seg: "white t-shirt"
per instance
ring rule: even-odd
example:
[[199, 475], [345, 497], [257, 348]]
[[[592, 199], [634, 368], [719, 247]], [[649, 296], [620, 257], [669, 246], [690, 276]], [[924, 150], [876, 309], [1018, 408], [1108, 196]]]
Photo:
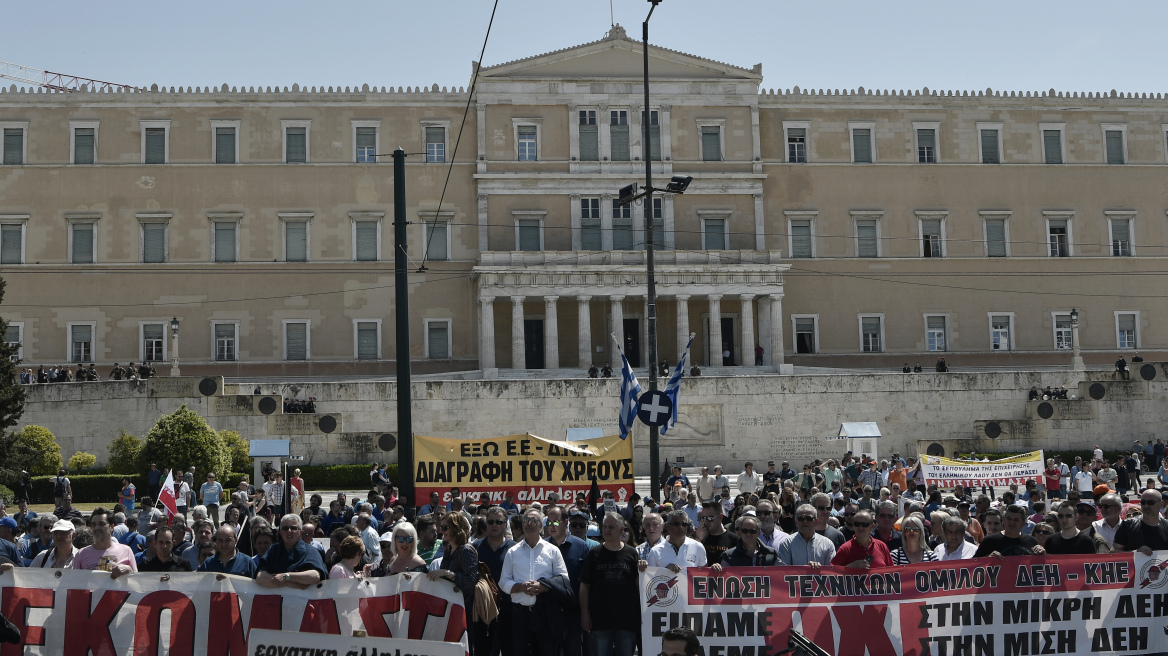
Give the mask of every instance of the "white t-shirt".
[[1060, 488], [1069, 489], [1071, 481], [1069, 480], [1070, 468], [1066, 463], [1062, 463], [1059, 465], [1060, 475]]
[[1082, 470], [1075, 475], [1075, 482], [1076, 488], [1082, 493], [1087, 493], [1089, 494], [1093, 492], [1094, 483], [1092, 475], [1089, 470]]
[[1093, 456], [1095, 460], [1101, 461], [1103, 458], [1103, 452], [1101, 448], [1096, 448], [1093, 452]]
[[706, 563], [706, 554], [705, 547], [699, 542], [687, 536], [680, 548], [676, 548], [667, 539], [663, 540], [651, 550], [647, 559], [649, 566], [658, 567], [665, 567], [671, 564], [677, 565], [680, 569], [684, 570], [689, 567], [704, 567]]

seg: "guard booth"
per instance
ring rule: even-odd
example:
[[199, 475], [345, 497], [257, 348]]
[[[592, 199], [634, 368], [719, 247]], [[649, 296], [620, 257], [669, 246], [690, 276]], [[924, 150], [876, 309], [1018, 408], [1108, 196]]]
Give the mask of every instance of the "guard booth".
[[253, 473], [252, 484], [258, 487], [266, 481], [260, 476], [265, 469], [274, 469], [283, 471], [284, 461], [288, 459], [290, 452], [290, 440], [250, 440], [249, 447], [249, 455], [253, 460]]
[[846, 450], [851, 451], [853, 456], [860, 457], [866, 456], [879, 461], [878, 448], [878, 441], [881, 436], [880, 430], [875, 422], [848, 422], [841, 425], [836, 439], [846, 440]]

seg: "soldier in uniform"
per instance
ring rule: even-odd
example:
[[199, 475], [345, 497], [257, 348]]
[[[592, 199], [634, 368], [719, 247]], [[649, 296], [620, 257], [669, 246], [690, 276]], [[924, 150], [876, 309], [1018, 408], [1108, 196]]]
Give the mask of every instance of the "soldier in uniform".
[[115, 363], [109, 377], [110, 380], [123, 380], [123, 371], [119, 364]]
[[99, 380], [98, 372], [97, 374], [95, 366], [92, 362], [87, 369], [87, 381], [95, 382]]

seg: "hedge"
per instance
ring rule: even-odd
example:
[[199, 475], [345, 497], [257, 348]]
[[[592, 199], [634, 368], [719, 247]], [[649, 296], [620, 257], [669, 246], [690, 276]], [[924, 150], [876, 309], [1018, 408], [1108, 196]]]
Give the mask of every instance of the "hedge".
[[[103, 475], [67, 475], [72, 489], [74, 503], [100, 503], [111, 509], [116, 502], [122, 487], [123, 474], [105, 474]], [[54, 484], [51, 476], [36, 476], [32, 478], [34, 497], [33, 503], [54, 503], [53, 489]], [[129, 476], [136, 488], [144, 492], [146, 484], [142, 477]]]
[[[371, 464], [353, 465], [333, 465], [329, 466], [313, 465], [300, 465], [295, 467], [290, 464], [289, 471], [299, 468], [307, 490], [367, 490], [371, 488], [370, 475]], [[391, 484], [397, 485], [398, 473], [397, 464], [390, 464], [387, 469], [387, 477]]]

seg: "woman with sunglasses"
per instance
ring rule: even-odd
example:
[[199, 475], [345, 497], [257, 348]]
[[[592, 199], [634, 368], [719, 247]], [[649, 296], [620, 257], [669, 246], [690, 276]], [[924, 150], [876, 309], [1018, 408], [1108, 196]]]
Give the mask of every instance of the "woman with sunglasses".
[[417, 553], [417, 532], [415, 527], [407, 522], [402, 522], [395, 527], [392, 532], [392, 555], [387, 559], [383, 553], [382, 564], [374, 571], [373, 576], [384, 576], [409, 572], [426, 573], [428, 569], [424, 559]]
[[1053, 523], [1045, 521], [1035, 524], [1030, 534], [1042, 548], [1048, 548], [1047, 541], [1055, 532], [1055, 528], [1054, 523], [1057, 523], [1057, 515]]
[[891, 555], [893, 564], [898, 566], [926, 562], [934, 562], [938, 560], [934, 552], [928, 547], [926, 534], [923, 521], [918, 515], [914, 514], [904, 519], [902, 525], [902, 545], [893, 551]]
[[[427, 576], [432, 582], [441, 579], [451, 581], [464, 595], [464, 608], [472, 610], [476, 585], [479, 579], [479, 556], [473, 545], [469, 544], [470, 525], [465, 515], [460, 512], [454, 512], [443, 517], [439, 524], [439, 529], [442, 539], [441, 568], [429, 572]], [[468, 643], [473, 644], [473, 622], [468, 627]]]

